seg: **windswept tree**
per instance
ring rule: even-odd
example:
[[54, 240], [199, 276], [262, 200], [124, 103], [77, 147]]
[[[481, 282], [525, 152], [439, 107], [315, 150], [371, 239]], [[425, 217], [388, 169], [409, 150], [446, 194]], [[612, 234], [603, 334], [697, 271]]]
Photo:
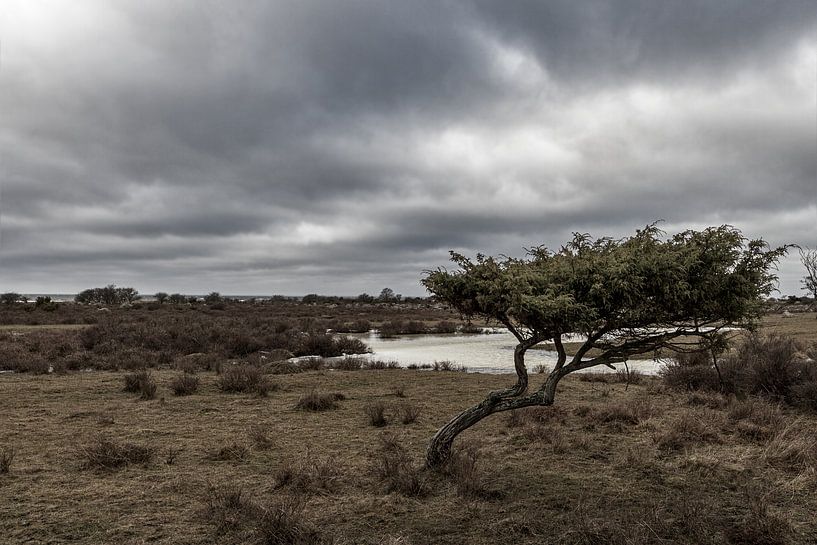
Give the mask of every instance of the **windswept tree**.
[[806, 275], [801, 281], [803, 285], [803, 289], [809, 292], [814, 300], [817, 301], [817, 250], [813, 250], [806, 248], [799, 248], [801, 262], [806, 270]]
[[[427, 449], [427, 465], [434, 467], [446, 462], [456, 436], [491, 414], [531, 406], [553, 405], [559, 380], [571, 373], [601, 366], [612, 367], [637, 355], [665, 349], [688, 349], [692, 343], [718, 344], [725, 328], [754, 328], [762, 312], [763, 299], [776, 287], [775, 265], [787, 248], [770, 249], [762, 240], [747, 240], [732, 226], [711, 227], [702, 231], [688, 230], [668, 238], [653, 224], [625, 239], [602, 238], [595, 241], [587, 234], [578, 234], [556, 253], [537, 246], [523, 259], [478, 256], [473, 261], [452, 251], [452, 260], [459, 269], [428, 271], [422, 283], [435, 296], [468, 317], [481, 317], [501, 322], [518, 340], [513, 355], [517, 381], [511, 388], [490, 392], [485, 400], [454, 417], [435, 434]], [[542, 342], [551, 342], [558, 356], [552, 371], [536, 389], [530, 390], [524, 354]], [[585, 339], [570, 358], [562, 342], [571, 333]]]

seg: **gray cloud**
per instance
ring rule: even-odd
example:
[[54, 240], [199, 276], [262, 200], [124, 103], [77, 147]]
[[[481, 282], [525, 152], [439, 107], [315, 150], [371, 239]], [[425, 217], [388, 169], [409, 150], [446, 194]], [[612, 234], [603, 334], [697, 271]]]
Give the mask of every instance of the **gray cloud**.
[[[728, 222], [774, 243], [817, 244], [817, 14], [809, 1], [769, 2], [482, 2], [244, 2], [235, 6], [212, 2], [52, 2], [48, 10], [13, 0], [0, 16], [3, 45], [0, 75], [0, 174], [2, 178], [0, 284], [16, 291], [73, 291], [110, 282], [133, 285], [142, 290], [283, 293], [357, 293], [387, 286], [418, 295], [421, 271], [446, 263], [448, 250], [518, 255], [533, 244], [557, 247], [575, 230], [618, 237], [660, 218], [668, 231]], [[780, 268], [783, 292], [799, 293], [797, 260], [787, 259]]]

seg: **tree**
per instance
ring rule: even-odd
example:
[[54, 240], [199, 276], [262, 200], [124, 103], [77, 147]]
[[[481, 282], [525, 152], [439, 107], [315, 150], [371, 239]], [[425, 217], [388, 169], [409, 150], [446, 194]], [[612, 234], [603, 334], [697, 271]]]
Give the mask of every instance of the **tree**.
[[800, 281], [803, 285], [803, 289], [809, 292], [813, 298], [817, 301], [817, 250], [811, 250], [807, 248], [799, 248], [800, 259], [803, 265], [806, 269], [806, 276]]
[[22, 296], [20, 294], [13, 292], [8, 292], [6, 293], [0, 294], [0, 303], [7, 305], [12, 305], [22, 300]]
[[183, 304], [187, 302], [187, 298], [183, 295], [178, 293], [175, 293], [170, 295], [168, 299], [171, 304]]
[[75, 302], [85, 304], [94, 304], [115, 305], [127, 302], [132, 303], [140, 298], [138, 291], [131, 287], [125, 287], [119, 288], [111, 284], [101, 288], [93, 288], [84, 290], [75, 296]]
[[[682, 350], [719, 343], [726, 328], [753, 328], [762, 312], [764, 296], [772, 291], [777, 279], [771, 272], [787, 248], [770, 249], [762, 240], [746, 240], [738, 230], [730, 226], [713, 227], [700, 231], [688, 230], [663, 240], [664, 234], [653, 224], [625, 239], [592, 239], [588, 234], [578, 234], [557, 253], [542, 247], [532, 248], [524, 259], [477, 256], [474, 261], [452, 251], [452, 260], [459, 268], [451, 273], [443, 268], [427, 272], [421, 283], [435, 296], [468, 317], [479, 316], [501, 322], [517, 339], [513, 358], [517, 379], [513, 387], [489, 393], [484, 401], [462, 412], [437, 431], [427, 448], [427, 464], [433, 468], [448, 460], [456, 436], [492, 413], [532, 406], [552, 406], [559, 381], [568, 374], [602, 365], [612, 367], [634, 356], [665, 348]], [[547, 340], [552, 343], [558, 356], [553, 369], [537, 389], [530, 393], [524, 355], [530, 348]], [[562, 338], [571, 333], [586, 339], [572, 356], [568, 357]]]
[[212, 292], [204, 297], [204, 302], [209, 305], [211, 305], [224, 302], [224, 299], [219, 292]]
[[167, 301], [170, 296], [165, 292], [156, 292], [154, 296], [156, 300], [159, 304], [163, 304]]
[[137, 290], [131, 287], [125, 287], [121, 288], [116, 288], [116, 293], [118, 303], [126, 303], [131, 304], [141, 298]]
[[401, 301], [402, 295], [396, 294], [391, 288], [385, 287], [381, 292], [377, 299], [380, 302], [388, 303], [397, 302]]

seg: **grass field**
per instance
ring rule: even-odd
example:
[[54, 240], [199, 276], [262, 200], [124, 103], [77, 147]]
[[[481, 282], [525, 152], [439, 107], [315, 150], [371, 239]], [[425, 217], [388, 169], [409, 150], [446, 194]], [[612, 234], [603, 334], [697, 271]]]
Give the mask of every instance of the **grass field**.
[[[817, 417], [788, 412], [761, 401], [732, 401], [715, 395], [667, 392], [655, 378], [630, 386], [565, 379], [554, 407], [493, 416], [465, 433], [456, 445], [477, 448], [476, 469], [467, 462], [449, 476], [420, 470], [425, 444], [437, 428], [461, 409], [482, 399], [486, 391], [511, 383], [509, 376], [399, 370], [321, 371], [273, 377], [277, 388], [266, 397], [220, 392], [215, 373], [200, 373], [198, 393], [177, 398], [167, 387], [178, 371], [153, 371], [159, 389], [154, 400], [123, 392], [123, 374], [98, 371], [63, 375], [0, 374], [0, 444], [16, 449], [8, 473], [0, 475], [0, 533], [3, 543], [283, 543], [269, 527], [270, 513], [277, 513], [304, 530], [302, 543], [449, 543], [815, 543], [817, 532], [813, 511], [817, 501], [817, 446], [813, 432]], [[383, 433], [395, 436], [406, 452], [426, 493], [417, 496], [389, 490], [376, 470]], [[86, 467], [99, 438], [154, 449], [148, 461], [110, 469]], [[336, 409], [318, 412], [294, 409], [299, 399], [313, 392], [343, 394]], [[382, 401], [389, 424], [380, 428], [371, 426], [365, 409]], [[406, 426], [396, 419], [397, 411], [408, 404], [420, 411], [417, 421]]]

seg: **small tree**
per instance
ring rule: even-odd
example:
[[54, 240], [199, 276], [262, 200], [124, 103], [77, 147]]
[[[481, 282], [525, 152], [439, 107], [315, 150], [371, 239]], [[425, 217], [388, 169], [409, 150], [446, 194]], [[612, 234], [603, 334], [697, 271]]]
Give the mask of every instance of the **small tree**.
[[168, 299], [171, 304], [183, 304], [187, 302], [187, 298], [185, 296], [178, 293], [175, 293], [170, 295]]
[[806, 270], [806, 276], [800, 281], [803, 285], [803, 289], [809, 292], [814, 300], [817, 301], [817, 250], [811, 250], [807, 248], [799, 248], [799, 252], [801, 261]]
[[402, 299], [402, 295], [396, 294], [391, 288], [385, 287], [381, 292], [377, 299], [380, 302], [389, 303], [398, 302]]
[[[525, 259], [485, 257], [479, 254], [474, 261], [452, 252], [452, 261], [460, 268], [452, 272], [442, 269], [427, 272], [422, 282], [431, 293], [468, 317], [479, 316], [501, 322], [517, 339], [513, 361], [518, 380], [512, 387], [490, 393], [485, 400], [454, 417], [435, 434], [427, 449], [427, 465], [434, 467], [448, 460], [456, 435], [493, 413], [531, 406], [553, 404], [559, 381], [570, 373], [603, 365], [611, 367], [637, 355], [665, 348], [687, 349], [695, 338], [711, 346], [725, 328], [753, 328], [763, 309], [763, 297], [773, 290], [776, 278], [771, 272], [787, 248], [770, 249], [762, 240], [747, 241], [737, 229], [727, 226], [682, 232], [663, 241], [663, 233], [652, 224], [629, 238], [592, 240], [588, 234], [578, 234], [557, 253], [543, 247], [533, 248]], [[558, 356], [552, 371], [535, 391], [529, 393], [525, 354], [530, 348], [545, 341], [552, 341]], [[570, 359], [563, 345], [563, 336], [576, 333], [586, 339]]]
[[141, 298], [137, 290], [131, 287], [123, 287], [121, 288], [116, 288], [117, 297], [118, 303], [126, 303], [131, 304]]
[[20, 294], [13, 292], [7, 292], [0, 295], [0, 303], [7, 305], [12, 305], [22, 300], [22, 296]]
[[224, 303], [224, 299], [219, 292], [212, 292], [204, 297], [204, 302], [209, 305], [220, 303]]
[[154, 296], [156, 300], [159, 304], [163, 304], [168, 300], [169, 296], [167, 293], [163, 292], [156, 292]]

